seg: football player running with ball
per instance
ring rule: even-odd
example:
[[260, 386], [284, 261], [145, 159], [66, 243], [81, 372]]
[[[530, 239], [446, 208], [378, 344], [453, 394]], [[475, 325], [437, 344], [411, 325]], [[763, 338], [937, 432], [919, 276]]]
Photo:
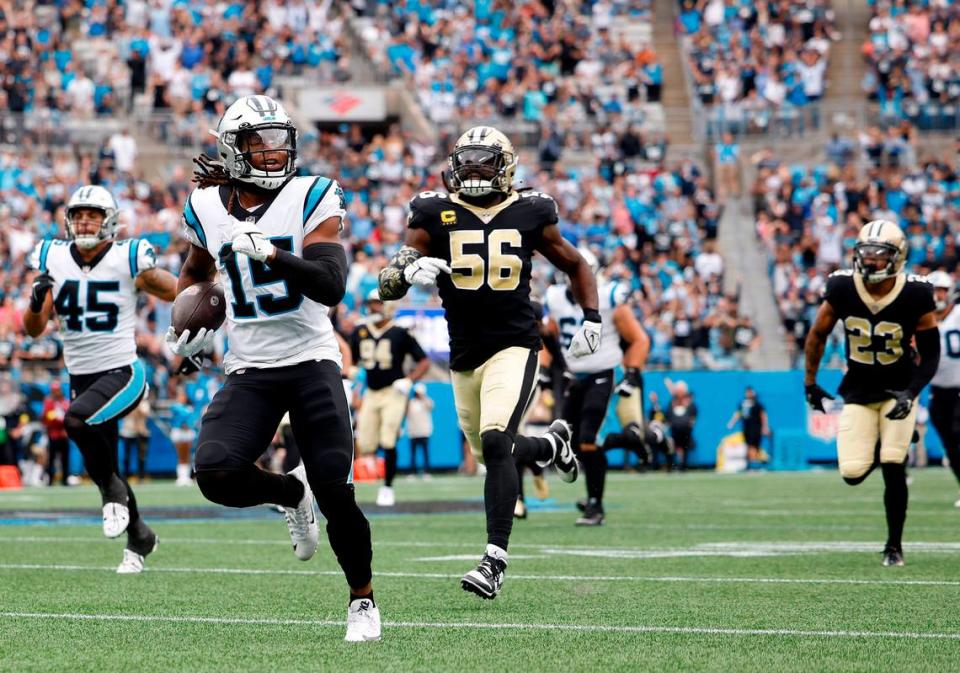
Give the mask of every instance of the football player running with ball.
[[[347, 260], [339, 236], [345, 211], [342, 191], [334, 180], [317, 176], [295, 177], [297, 130], [281, 105], [265, 95], [243, 96], [226, 110], [215, 131], [220, 162], [198, 157], [197, 188], [188, 197], [183, 214], [184, 231], [191, 244], [178, 284], [178, 293], [219, 273], [226, 279], [228, 353], [223, 360], [227, 379], [202, 418], [195, 459], [197, 485], [208, 500], [233, 508], [275, 503], [284, 507], [295, 554], [303, 561], [312, 557], [318, 544], [318, 526], [313, 507], [314, 495], [327, 522], [327, 536], [349, 584], [347, 641], [379, 640], [381, 628], [371, 584], [372, 549], [369, 524], [356, 504], [352, 479], [353, 441], [349, 409], [341, 378], [341, 352], [327, 311], [344, 297]], [[287, 474], [269, 474], [255, 465], [287, 412], [303, 462]], [[172, 327], [166, 339], [176, 354], [192, 358], [208, 349], [214, 334], [205, 329], [178, 335]]]
[[823, 301], [805, 344], [806, 361], [805, 378], [806, 399], [814, 410], [824, 411], [823, 399], [834, 399], [816, 383], [816, 376], [827, 339], [838, 319], [845, 328], [848, 369], [838, 391], [845, 403], [840, 415], [837, 442], [840, 475], [852, 486], [863, 482], [878, 463], [885, 483], [884, 502], [889, 536], [883, 552], [883, 566], [903, 566], [902, 535], [907, 509], [908, 495], [905, 468], [916, 419], [915, 400], [937, 371], [941, 351], [932, 285], [923, 278], [903, 273], [907, 248], [904, 233], [892, 222], [877, 219], [861, 227], [853, 253], [853, 270], [836, 271], [828, 278]]
[[584, 321], [571, 342], [570, 356], [576, 358], [596, 352], [601, 340], [601, 322], [595, 278], [577, 250], [559, 235], [557, 205], [550, 196], [534, 191], [518, 192], [511, 186], [518, 161], [513, 146], [505, 135], [490, 126], [477, 126], [459, 137], [443, 177], [449, 193], [423, 192], [411, 201], [406, 242], [379, 276], [380, 295], [386, 300], [401, 298], [412, 284], [426, 288], [437, 285], [446, 313], [450, 340], [452, 381], [459, 423], [475, 456], [487, 465], [484, 492], [487, 526], [487, 548], [479, 564], [461, 579], [462, 589], [493, 600], [502, 588], [515, 506], [519, 491], [515, 459], [556, 465], [562, 480], [575, 481], [579, 469], [570, 445], [571, 433], [568, 423], [556, 420], [541, 438], [516, 434], [538, 380], [539, 326], [530, 297], [531, 261], [537, 251], [570, 277], [574, 298], [583, 309]]
[[118, 469], [119, 420], [137, 407], [148, 390], [145, 367], [137, 358], [135, 337], [137, 290], [141, 290], [168, 302], [174, 300], [177, 277], [156, 267], [156, 254], [147, 240], [116, 238], [119, 214], [115, 199], [104, 187], [92, 185], [77, 189], [66, 204], [66, 228], [69, 240], [46, 240], [37, 245], [28, 259], [28, 265], [40, 273], [34, 277], [29, 305], [23, 315], [26, 332], [33, 338], [43, 333], [51, 317], [56, 314], [63, 343], [65, 363], [70, 376], [70, 405], [64, 419], [64, 427], [83, 455], [86, 470], [101, 492], [104, 536], [115, 539], [126, 531], [127, 543], [117, 573], [129, 574], [142, 572], [145, 557], [155, 549], [158, 537], [139, 516], [136, 497]]

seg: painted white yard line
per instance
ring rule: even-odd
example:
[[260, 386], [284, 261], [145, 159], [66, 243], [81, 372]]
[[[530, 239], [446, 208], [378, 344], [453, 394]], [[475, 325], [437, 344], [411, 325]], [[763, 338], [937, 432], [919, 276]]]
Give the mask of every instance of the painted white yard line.
[[[768, 629], [749, 629], [714, 627], [688, 627], [629, 625], [606, 625], [539, 623], [510, 623], [386, 621], [383, 628], [440, 629], [471, 629], [630, 633], [643, 634], [715, 635], [720, 636], [764, 636], [824, 638], [882, 638], [925, 640], [960, 640], [960, 633], [948, 632], [872, 631], [834, 630]], [[343, 622], [337, 620], [242, 618], [203, 616], [131, 615], [66, 613], [17, 612], [0, 612], [0, 618], [17, 619], [42, 619], [76, 621], [163, 622], [238, 625], [344, 627]]]
[[[723, 555], [746, 556], [815, 553], [846, 553], [877, 552], [883, 545], [876, 541], [752, 541], [708, 542], [682, 547], [655, 548], [651, 547], [615, 547], [599, 545], [582, 545], [514, 543], [511, 548], [531, 550], [549, 554], [564, 554], [613, 558], [650, 558], [666, 556], [710, 556]], [[289, 539], [176, 538], [163, 536], [163, 545], [276, 546], [289, 547]], [[0, 536], [0, 544], [12, 542], [29, 543], [64, 543], [101, 544], [106, 541], [100, 536]], [[374, 547], [422, 548], [427, 549], [477, 549], [477, 543], [442, 541], [381, 541], [374, 539]], [[904, 546], [906, 552], [943, 553], [960, 553], [960, 542], [940, 541], [908, 541]]]
[[[508, 574], [511, 580], [531, 581], [622, 582], [736, 584], [861, 585], [904, 586], [960, 586], [960, 580], [920, 579], [916, 580], [902, 579], [792, 578], [756, 577], [688, 576], [587, 575], [526, 574]], [[310, 570], [251, 568], [175, 567], [154, 566], [146, 568], [145, 573], [292, 576], [342, 576], [341, 570]], [[115, 572], [115, 566], [95, 566], [60, 564], [0, 564], [0, 570], [35, 570], [65, 572]], [[458, 573], [375, 571], [375, 577], [412, 578], [455, 580], [462, 576]]]

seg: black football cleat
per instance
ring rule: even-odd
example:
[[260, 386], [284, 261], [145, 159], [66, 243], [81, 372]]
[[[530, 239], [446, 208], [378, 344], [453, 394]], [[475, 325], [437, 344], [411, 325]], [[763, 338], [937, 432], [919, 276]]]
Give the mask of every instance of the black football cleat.
[[461, 581], [461, 588], [477, 595], [484, 599], [492, 600], [496, 597], [502, 588], [506, 566], [506, 562], [485, 554], [477, 567], [464, 575]]
[[883, 553], [883, 559], [882, 564], [886, 567], [899, 567], [906, 566], [902, 549], [889, 546], [885, 546]]
[[577, 519], [575, 523], [578, 526], [599, 526], [604, 524], [604, 511], [602, 507], [594, 504], [588, 503], [584, 511], [582, 516]]

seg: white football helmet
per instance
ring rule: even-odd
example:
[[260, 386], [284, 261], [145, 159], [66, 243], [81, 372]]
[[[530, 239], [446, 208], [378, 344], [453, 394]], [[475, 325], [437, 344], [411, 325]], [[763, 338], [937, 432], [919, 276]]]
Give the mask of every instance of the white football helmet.
[[[252, 184], [265, 190], [277, 190], [296, 172], [296, 156], [297, 130], [281, 104], [266, 95], [251, 95], [240, 98], [227, 109], [219, 121], [217, 129], [211, 132], [217, 139], [218, 151], [225, 169], [232, 179]], [[254, 154], [280, 152], [286, 152], [286, 161], [273, 170], [256, 169], [250, 159]]]
[[449, 191], [473, 197], [483, 196], [495, 192], [510, 194], [517, 165], [517, 157], [512, 143], [502, 132], [490, 126], [477, 126], [468, 130], [457, 140], [453, 152], [448, 158], [449, 170], [443, 177]]
[[[87, 185], [79, 188], [73, 193], [66, 205], [65, 222], [68, 237], [74, 241], [79, 248], [88, 249], [94, 248], [100, 243], [106, 240], [113, 240], [116, 236], [119, 225], [119, 213], [117, 204], [113, 196], [106, 188], [96, 185]], [[73, 224], [73, 212], [80, 208], [88, 208], [103, 211], [104, 219], [97, 233], [93, 235], [78, 235]]]
[[[933, 285], [935, 293], [935, 306], [938, 311], [943, 311], [955, 301], [953, 280], [949, 273], [941, 270], [937, 270], [927, 276], [927, 280]], [[939, 295], [935, 290], [946, 290], [947, 292]]]
[[854, 248], [854, 270], [860, 274], [866, 283], [875, 284], [897, 275], [902, 271], [906, 261], [907, 253], [906, 237], [897, 224], [884, 220], [874, 220], [862, 226]]

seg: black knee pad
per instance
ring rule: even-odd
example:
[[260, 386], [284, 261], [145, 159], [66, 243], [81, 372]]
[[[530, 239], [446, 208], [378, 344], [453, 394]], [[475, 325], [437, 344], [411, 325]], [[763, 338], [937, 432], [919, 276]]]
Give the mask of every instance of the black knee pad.
[[511, 436], [506, 432], [498, 430], [490, 430], [481, 435], [482, 452], [485, 464], [489, 465], [503, 462], [512, 461], [512, 452], [513, 440]]
[[325, 513], [331, 511], [339, 511], [356, 507], [355, 494], [355, 489], [353, 484], [345, 483], [334, 483], [314, 492], [315, 497], [319, 508], [326, 518], [330, 517]]
[[227, 506], [233, 506], [237, 502], [236, 498], [237, 488], [236, 480], [237, 472], [229, 470], [205, 469], [198, 469], [195, 476], [198, 487], [205, 498], [212, 502]]
[[91, 426], [88, 426], [83, 418], [69, 411], [65, 414], [64, 421], [64, 427], [69, 436], [73, 437], [74, 435], [82, 434], [84, 430], [88, 429]]

